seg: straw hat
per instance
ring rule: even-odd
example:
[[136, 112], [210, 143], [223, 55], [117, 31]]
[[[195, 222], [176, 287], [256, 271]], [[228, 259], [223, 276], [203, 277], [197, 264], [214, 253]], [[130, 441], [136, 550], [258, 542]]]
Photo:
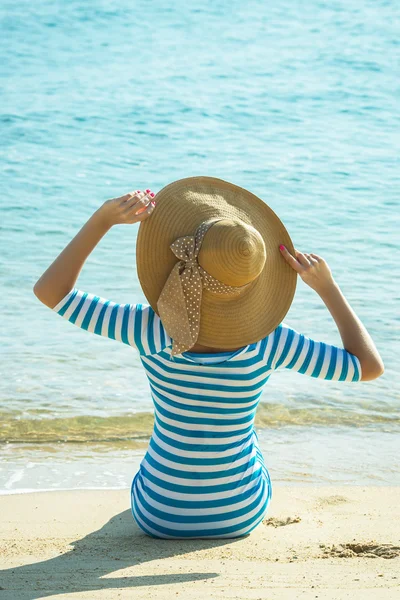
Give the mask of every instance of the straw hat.
[[276, 214], [266, 203], [249, 191], [225, 180], [204, 176], [195, 176], [178, 180], [165, 186], [155, 196], [156, 207], [149, 218], [141, 222], [137, 236], [136, 259], [138, 278], [149, 304], [160, 317], [165, 329], [173, 341], [172, 356], [188, 350], [196, 343], [209, 347], [232, 349], [256, 342], [271, 333], [282, 321], [290, 308], [296, 289], [297, 274], [284, 259], [279, 250], [279, 245], [284, 244], [293, 255], [294, 247], [286, 228]]

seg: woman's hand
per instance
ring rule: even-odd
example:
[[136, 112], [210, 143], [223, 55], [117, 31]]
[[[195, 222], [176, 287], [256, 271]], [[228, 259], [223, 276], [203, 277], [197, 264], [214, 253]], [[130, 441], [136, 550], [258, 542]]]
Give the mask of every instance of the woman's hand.
[[300, 252], [295, 249], [296, 258], [289, 252], [285, 246], [281, 245], [280, 248], [281, 253], [290, 266], [298, 273], [304, 282], [318, 293], [330, 287], [335, 282], [330, 269], [325, 260], [317, 254]]
[[153, 212], [155, 204], [152, 200], [154, 193], [147, 189], [145, 193], [138, 190], [120, 197], [107, 200], [90, 218], [43, 274], [35, 284], [33, 291], [40, 301], [52, 308], [74, 287], [79, 273], [89, 255], [112, 226], [119, 223], [134, 223], [145, 219]]
[[106, 200], [99, 210], [99, 212], [107, 225], [110, 227], [117, 224], [133, 224], [144, 220], [150, 216], [154, 209], [155, 204], [153, 200], [155, 194], [149, 189], [144, 192], [138, 190], [119, 197]]

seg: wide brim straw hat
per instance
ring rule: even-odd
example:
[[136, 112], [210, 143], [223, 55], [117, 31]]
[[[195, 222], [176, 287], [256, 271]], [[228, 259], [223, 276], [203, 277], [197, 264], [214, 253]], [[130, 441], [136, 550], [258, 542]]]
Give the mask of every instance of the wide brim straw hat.
[[194, 176], [181, 179], [167, 185], [158, 192], [154, 199], [156, 205], [150, 216], [141, 222], [137, 236], [136, 253], [137, 274], [147, 301], [160, 318], [167, 332], [174, 339], [167, 326], [167, 316], [171, 318], [168, 308], [160, 312], [160, 296], [172, 279], [172, 271], [178, 278], [178, 255], [172, 251], [171, 246], [178, 249], [182, 239], [187, 245], [205, 221], [215, 220], [211, 227], [206, 225], [197, 259], [203, 274], [209, 273], [212, 278], [241, 293], [215, 293], [211, 286], [202, 286], [201, 301], [199, 308], [200, 322], [195, 343], [212, 348], [234, 349], [254, 343], [269, 335], [282, 321], [290, 308], [296, 290], [297, 274], [281, 255], [279, 245], [284, 244], [293, 255], [294, 247], [288, 232], [279, 217], [264, 201], [248, 190], [219, 178], [203, 176]]

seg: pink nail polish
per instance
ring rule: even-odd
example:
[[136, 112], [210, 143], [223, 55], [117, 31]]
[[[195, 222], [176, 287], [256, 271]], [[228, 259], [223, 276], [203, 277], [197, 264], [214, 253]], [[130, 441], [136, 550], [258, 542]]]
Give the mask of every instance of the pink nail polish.
[[284, 250], [285, 248], [285, 246], [284, 245], [280, 245], [279, 248], [280, 250]]
[[146, 193], [149, 193], [151, 190], [150, 189], [146, 189]]
[[155, 195], [152, 191], [150, 194], [151, 197], [154, 197]]

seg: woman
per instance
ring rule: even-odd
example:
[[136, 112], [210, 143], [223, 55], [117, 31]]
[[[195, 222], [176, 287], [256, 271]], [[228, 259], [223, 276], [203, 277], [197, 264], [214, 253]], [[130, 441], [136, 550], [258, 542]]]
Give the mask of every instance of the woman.
[[[383, 362], [368, 332], [347, 302], [324, 259], [318, 255], [296, 251], [281, 221], [264, 202], [242, 188], [215, 178], [195, 177], [177, 181], [160, 191], [155, 202], [152, 191], [130, 193], [104, 202], [34, 285], [34, 292], [40, 301], [80, 328], [119, 341], [136, 348], [149, 381], [155, 412], [155, 422], [148, 449], [131, 486], [132, 513], [139, 527], [148, 535], [158, 538], [227, 538], [247, 535], [262, 521], [272, 497], [271, 481], [261, 453], [253, 423], [262, 389], [273, 371], [282, 367], [325, 380], [349, 382], [371, 381], [384, 373]], [[120, 304], [78, 289], [74, 286], [84, 262], [105, 233], [116, 224], [131, 224], [141, 222], [137, 242], [138, 275], [149, 304]], [[297, 275], [320, 296], [335, 320], [343, 342], [343, 348], [312, 340], [282, 322], [293, 298]]]

